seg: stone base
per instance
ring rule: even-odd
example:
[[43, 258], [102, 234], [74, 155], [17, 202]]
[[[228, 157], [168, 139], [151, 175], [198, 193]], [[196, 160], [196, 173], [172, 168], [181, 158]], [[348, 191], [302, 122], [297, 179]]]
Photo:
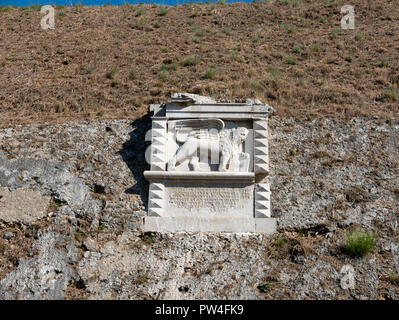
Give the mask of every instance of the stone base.
[[142, 230], [146, 232], [152, 231], [153, 232], [177, 232], [181, 231], [192, 232], [231, 232], [244, 233], [248, 232], [252, 233], [273, 234], [276, 230], [276, 218], [243, 218], [221, 217], [214, 217], [210, 218], [206, 217], [154, 217], [148, 216], [144, 218]]

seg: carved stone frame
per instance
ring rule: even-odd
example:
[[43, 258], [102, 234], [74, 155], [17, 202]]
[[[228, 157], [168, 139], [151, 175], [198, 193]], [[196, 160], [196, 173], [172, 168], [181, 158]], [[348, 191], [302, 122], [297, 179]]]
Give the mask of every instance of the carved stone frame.
[[[268, 116], [274, 111], [271, 107], [256, 100], [249, 100], [245, 103], [218, 103], [208, 98], [189, 94], [174, 94], [171, 102], [161, 105], [150, 105], [150, 111], [154, 112], [152, 124], [151, 170], [143, 173], [150, 184], [149, 191], [148, 216], [143, 219], [143, 230], [147, 231], [170, 232], [182, 231], [199, 232], [256, 232], [270, 234], [276, 230], [276, 219], [271, 217], [270, 202], [270, 186], [267, 180], [269, 172], [268, 139]], [[251, 136], [251, 172], [189, 171], [168, 171], [168, 122], [178, 120], [189, 120], [190, 119], [220, 119], [224, 121], [245, 121], [250, 124]], [[237, 208], [237, 201], [231, 197], [226, 200], [231, 207], [230, 209], [220, 208], [221, 212], [207, 214], [207, 208], [190, 208], [190, 200], [187, 199], [186, 208], [175, 208], [171, 202], [171, 190], [177, 190], [176, 185], [196, 193], [198, 189], [199, 194], [216, 194], [209, 200], [212, 207], [217, 201], [217, 194], [228, 194], [239, 195], [242, 190], [249, 190], [252, 198], [241, 200], [244, 206], [242, 212]], [[199, 205], [205, 205], [200, 200]]]

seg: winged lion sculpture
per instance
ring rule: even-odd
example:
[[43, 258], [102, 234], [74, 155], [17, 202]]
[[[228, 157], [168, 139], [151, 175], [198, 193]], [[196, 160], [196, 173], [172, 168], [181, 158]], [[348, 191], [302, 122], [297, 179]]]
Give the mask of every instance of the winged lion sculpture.
[[175, 137], [177, 142], [183, 143], [168, 162], [168, 170], [175, 170], [176, 165], [183, 162], [188, 159], [193, 171], [200, 171], [199, 162], [198, 151], [206, 155], [211, 158], [211, 164], [215, 157], [219, 164], [218, 171], [248, 171], [249, 163], [249, 153], [238, 152], [241, 145], [246, 139], [249, 132], [247, 128], [243, 127], [237, 127], [226, 130], [224, 121], [220, 119], [184, 119], [176, 122], [175, 129], [176, 135]]

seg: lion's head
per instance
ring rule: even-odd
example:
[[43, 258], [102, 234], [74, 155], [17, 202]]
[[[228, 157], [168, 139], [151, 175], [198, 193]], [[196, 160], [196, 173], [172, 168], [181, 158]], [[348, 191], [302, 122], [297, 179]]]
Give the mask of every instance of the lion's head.
[[237, 131], [236, 131], [239, 137], [241, 142], [244, 142], [245, 141], [247, 137], [249, 132], [247, 128], [243, 127], [241, 127], [237, 128]]

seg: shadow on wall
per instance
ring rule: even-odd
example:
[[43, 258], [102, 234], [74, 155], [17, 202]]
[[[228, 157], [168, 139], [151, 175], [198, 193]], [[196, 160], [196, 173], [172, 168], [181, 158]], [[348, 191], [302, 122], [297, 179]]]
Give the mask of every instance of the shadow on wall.
[[146, 132], [151, 129], [151, 116], [149, 112], [146, 115], [133, 121], [131, 125], [133, 130], [129, 133], [130, 139], [124, 143], [122, 148], [119, 152], [123, 160], [127, 165], [134, 177], [136, 184], [125, 190], [125, 193], [132, 194], [139, 194], [147, 211], [148, 201], [148, 183], [144, 176], [144, 171], [150, 169], [150, 165], [145, 161], [145, 151], [152, 141], [145, 141]]

